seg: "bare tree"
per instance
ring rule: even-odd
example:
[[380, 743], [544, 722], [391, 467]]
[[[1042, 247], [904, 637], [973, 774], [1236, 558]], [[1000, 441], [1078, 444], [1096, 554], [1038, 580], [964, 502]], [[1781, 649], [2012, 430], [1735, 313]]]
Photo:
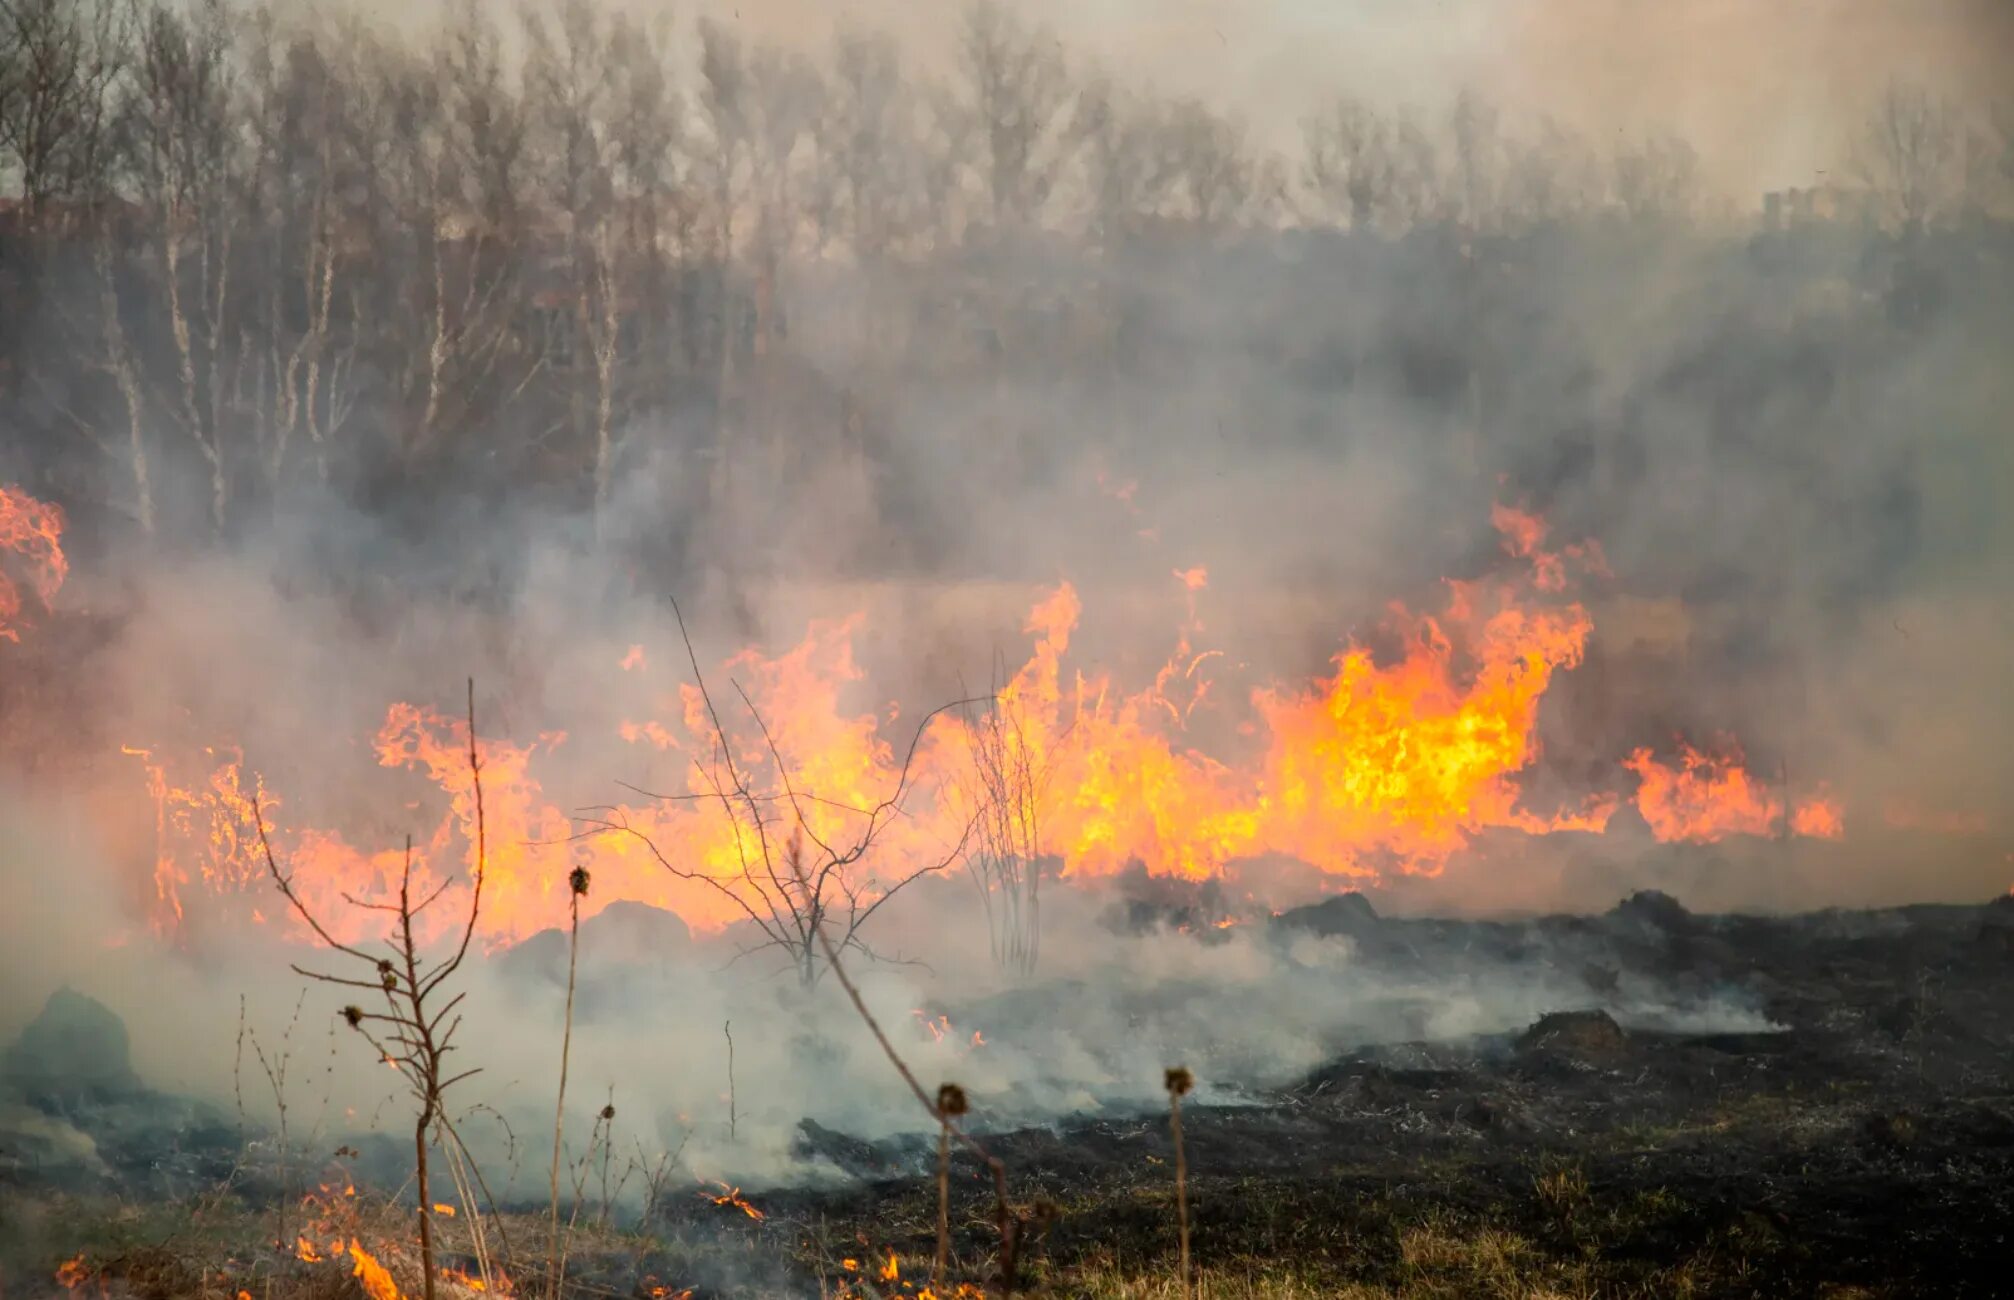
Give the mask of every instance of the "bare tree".
[[[352, 85], [330, 61], [322, 42], [306, 32], [283, 34], [271, 8], [255, 12], [247, 43], [248, 121], [254, 158], [246, 185], [246, 223], [260, 235], [251, 243], [252, 283], [264, 293], [240, 328], [254, 381], [249, 403], [269, 491], [277, 503], [295, 441], [304, 434], [312, 446], [318, 478], [328, 477], [328, 442], [340, 433], [356, 403], [352, 383], [357, 361], [353, 291], [347, 259], [345, 211], [341, 196], [350, 172], [342, 153]], [[339, 301], [347, 309], [339, 321], [336, 314]]]
[[888, 35], [842, 27], [834, 42], [827, 116], [818, 137], [825, 164], [820, 173], [823, 186], [818, 214], [864, 263], [877, 263], [899, 246], [912, 227], [923, 145], [918, 99], [905, 91], [898, 47]]
[[966, 13], [961, 42], [964, 110], [971, 120], [977, 149], [979, 182], [990, 220], [998, 227], [1031, 225], [1041, 217], [1056, 187], [1071, 144], [1067, 115], [1072, 99], [1070, 79], [1060, 45], [1052, 32], [1026, 26], [999, 0], [975, 0]]
[[1269, 196], [1269, 173], [1264, 161], [1255, 157], [1248, 146], [1242, 124], [1216, 113], [1194, 99], [1176, 103], [1162, 127], [1164, 168], [1182, 217], [1204, 231], [1215, 231], [1244, 219], [1264, 215]]
[[199, 452], [209, 471], [211, 527], [221, 534], [226, 526], [234, 463], [225, 417], [226, 367], [230, 364], [232, 264], [239, 215], [231, 199], [242, 161], [236, 127], [231, 49], [232, 14], [220, 0], [200, 0], [187, 15], [166, 0], [141, 0], [139, 47], [127, 110], [134, 177], [152, 225], [160, 286], [173, 352], [173, 400], [163, 404]]
[[1860, 177], [1904, 232], [1919, 231], [1949, 207], [1962, 185], [1961, 153], [1962, 135], [1957, 113], [1945, 100], [1920, 87], [1897, 81], [1886, 86], [1866, 125], [1854, 163]]
[[[685, 110], [669, 71], [672, 64], [671, 35], [667, 20], [632, 20], [618, 15], [612, 33], [606, 135], [615, 211], [611, 221], [614, 259], [621, 281], [630, 286], [625, 309], [635, 340], [628, 363], [631, 406], [670, 406], [682, 368], [676, 364], [676, 270], [686, 264], [697, 211], [684, 192]], [[597, 501], [605, 501], [609, 487], [597, 479]]]
[[126, 12], [112, 0], [0, 0], [0, 171], [11, 170], [18, 178], [23, 223], [33, 229], [46, 205], [55, 198], [75, 197], [98, 188], [108, 162], [107, 105], [128, 61]]
[[[132, 513], [143, 534], [152, 536], [157, 522], [146, 396], [140, 366], [120, 313], [123, 241], [130, 233], [121, 210], [121, 108], [134, 62], [134, 8], [117, 0], [0, 0], [0, 173], [13, 172], [20, 186], [20, 205], [12, 233], [30, 254], [14, 258], [15, 319], [57, 323], [63, 348], [87, 371], [107, 376], [123, 407], [116, 435], [101, 427], [104, 413], [73, 403], [62, 374], [50, 365], [33, 365], [28, 370], [43, 400], [108, 457], [123, 462], [130, 479]], [[70, 239], [85, 244], [94, 293], [46, 293], [43, 278]], [[61, 201], [62, 219], [50, 209]]]
[[1076, 101], [1072, 123], [1089, 202], [1091, 233], [1107, 250], [1116, 246], [1140, 219], [1160, 211], [1166, 201], [1171, 179], [1161, 118], [1151, 108], [1101, 75], [1088, 82]]
[[1698, 158], [1690, 144], [1672, 135], [1653, 135], [1640, 143], [1620, 149], [1612, 162], [1615, 200], [1627, 217], [1636, 221], [1681, 219], [1691, 215], [1699, 200]]
[[1523, 226], [1537, 226], [1569, 220], [1591, 210], [1604, 187], [1598, 162], [1584, 140], [1551, 117], [1541, 118], [1533, 138], [1512, 143], [1505, 195], [1507, 212]]
[[681, 796], [638, 791], [655, 800], [716, 803], [730, 820], [737, 858], [733, 872], [715, 876], [663, 849], [619, 807], [591, 809], [591, 834], [621, 833], [639, 840], [660, 866], [679, 879], [701, 882], [728, 899], [763, 938], [750, 952], [781, 950], [804, 988], [814, 987], [824, 972], [822, 943], [874, 957], [862, 933], [878, 910], [915, 881], [945, 869], [962, 855], [971, 827], [937, 856], [884, 873], [874, 870], [875, 850], [913, 790], [914, 761], [922, 740], [939, 715], [977, 702], [961, 700], [932, 711], [921, 720], [886, 795], [868, 807], [839, 803], [797, 785], [788, 760], [753, 700], [737, 683], [734, 688], [751, 724], [761, 737], [768, 771], [757, 771], [735, 757], [735, 748], [686, 636], [687, 657], [713, 734], [706, 758], [694, 760], [700, 793]]
[[568, 399], [577, 435], [584, 435], [590, 446], [594, 506], [599, 519], [613, 486], [616, 363], [622, 328], [623, 296], [617, 289], [616, 208], [616, 157], [609, 127], [617, 68], [629, 66], [620, 49], [635, 39], [626, 20], [612, 17], [589, 0], [562, 0], [552, 24], [528, 7], [525, 12], [526, 57], [524, 66], [527, 106], [540, 148], [538, 156], [556, 206], [577, 347], [571, 350], [567, 364]]
[[1321, 115], [1304, 121], [1302, 182], [1325, 215], [1346, 220], [1351, 230], [1371, 230], [1397, 186], [1398, 165], [1390, 124], [1359, 102], [1343, 98]]
[[1452, 159], [1450, 182], [1453, 217], [1468, 231], [1484, 230], [1496, 214], [1502, 148], [1496, 111], [1474, 92], [1465, 88], [1458, 96], [1450, 116]]

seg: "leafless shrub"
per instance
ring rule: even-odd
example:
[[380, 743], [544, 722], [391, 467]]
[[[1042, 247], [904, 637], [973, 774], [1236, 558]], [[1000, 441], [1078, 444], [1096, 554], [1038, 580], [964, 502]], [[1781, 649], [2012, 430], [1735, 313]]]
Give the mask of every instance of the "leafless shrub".
[[[456, 1012], [466, 993], [446, 994], [450, 983], [466, 959], [479, 915], [488, 855], [472, 680], [468, 688], [469, 760], [476, 816], [476, 864], [472, 876], [468, 911], [453, 952], [435, 961], [424, 958], [414, 921], [447, 890], [451, 878], [423, 897], [413, 897], [411, 843], [408, 839], [396, 902], [374, 902], [343, 895], [351, 906], [392, 917], [393, 931], [385, 957], [337, 940], [300, 897], [273, 853], [261, 804], [254, 804], [260, 843], [271, 878], [294, 911], [328, 950], [349, 958], [371, 974], [365, 979], [293, 966], [297, 973], [314, 981], [361, 992], [372, 1004], [382, 999], [384, 1011], [368, 1011], [355, 1002], [342, 1008], [341, 1017], [402, 1075], [417, 1105], [414, 1133], [418, 1231], [425, 1297], [435, 1300], [437, 1272], [432, 1223], [429, 1158], [430, 1141], [438, 1127], [462, 1158], [468, 1158], [447, 1118], [442, 1099], [448, 1089], [480, 1071], [473, 1069], [451, 1073], [447, 1063], [461, 1018]], [[473, 1201], [467, 1205], [472, 1216], [480, 1213]]]
[[[918, 725], [891, 789], [878, 803], [864, 807], [842, 804], [794, 786], [789, 763], [752, 699], [737, 683], [735, 690], [762, 739], [769, 759], [767, 782], [735, 758], [726, 728], [674, 602], [685, 649], [714, 735], [709, 754], [694, 765], [704, 787], [702, 793], [678, 796], [638, 791], [652, 798], [673, 801], [717, 801], [734, 825], [737, 862], [732, 873], [716, 876], [669, 856], [618, 808], [589, 809], [590, 834], [623, 833], [639, 839], [659, 865], [678, 878], [703, 883], [731, 901], [764, 937], [750, 952], [777, 949], [784, 953], [804, 988], [815, 986], [822, 974], [821, 953], [828, 944], [827, 926], [839, 929], [835, 949], [876, 957], [863, 940], [863, 928], [882, 907], [915, 881], [944, 869], [962, 854], [970, 828], [942, 856], [882, 877], [868, 866], [882, 833], [902, 812], [903, 801], [911, 791], [915, 756], [925, 733], [939, 715], [974, 702], [961, 700], [932, 711]], [[843, 835], [822, 832], [810, 813], [813, 808], [837, 814], [850, 829]]]
[[1040, 957], [1041, 810], [1056, 755], [1043, 752], [1026, 726], [1018, 700], [996, 689], [991, 698], [968, 705], [963, 712], [972, 761], [962, 791], [973, 818], [965, 859], [987, 918], [994, 963], [1000, 970], [1024, 977], [1032, 975]]

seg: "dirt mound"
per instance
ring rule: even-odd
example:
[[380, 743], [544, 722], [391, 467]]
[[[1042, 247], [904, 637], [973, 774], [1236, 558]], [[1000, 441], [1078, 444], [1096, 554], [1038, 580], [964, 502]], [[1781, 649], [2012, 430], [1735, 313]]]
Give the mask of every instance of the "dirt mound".
[[68, 988], [58, 989], [0, 1060], [0, 1079], [28, 1096], [77, 1097], [100, 1099], [129, 1096], [141, 1090], [140, 1080], [131, 1067], [129, 1034], [121, 1018], [103, 1003]]
[[1675, 898], [1659, 890], [1640, 890], [1618, 903], [1608, 915], [1613, 919], [1634, 924], [1643, 928], [1668, 934], [1680, 934], [1696, 928], [1696, 917]]
[[1627, 1035], [1606, 1011], [1596, 1009], [1547, 1013], [1536, 1022], [1517, 1040], [1517, 1051], [1524, 1055], [1541, 1054], [1586, 1061], [1613, 1060], [1627, 1050]]
[[1292, 909], [1281, 914], [1273, 923], [1280, 928], [1301, 930], [1324, 936], [1359, 936], [1378, 926], [1380, 918], [1368, 899], [1361, 892], [1351, 891], [1324, 900], [1319, 903]]

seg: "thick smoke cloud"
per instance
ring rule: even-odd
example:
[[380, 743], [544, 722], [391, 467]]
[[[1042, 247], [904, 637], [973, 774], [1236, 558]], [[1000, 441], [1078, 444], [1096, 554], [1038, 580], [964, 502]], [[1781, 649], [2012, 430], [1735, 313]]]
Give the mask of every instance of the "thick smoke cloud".
[[[166, 403], [150, 417], [165, 526], [152, 542], [117, 520], [109, 457], [64, 430], [64, 394], [9, 388], [2, 470], [70, 503], [77, 568], [63, 605], [99, 621], [60, 647], [27, 642], [7, 671], [38, 675], [7, 707], [46, 742], [47, 769], [0, 779], [0, 884], [10, 908], [0, 1031], [20, 1025], [56, 985], [74, 983], [125, 1013], [144, 1069], [162, 1084], [229, 1096], [237, 1001], [269, 1042], [298, 998], [280, 929], [209, 928], [193, 909], [171, 953], [146, 931], [155, 812], [120, 748], [237, 746], [295, 819], [381, 847], [437, 824], [439, 793], [376, 763], [367, 743], [393, 700], [457, 710], [463, 677], [477, 679], [483, 735], [519, 744], [567, 731], [541, 772], [551, 804], [572, 810], [677, 781], [680, 762], [616, 740], [620, 724], [664, 703], [686, 654], [665, 595], [677, 595], [707, 666], [752, 643], [782, 649], [813, 619], [861, 614], [854, 710], [911, 721], [1025, 657], [1027, 608], [1062, 579], [1086, 600], [1072, 663], [1134, 685], [1152, 679], [1191, 615], [1174, 570], [1206, 566], [1194, 647], [1218, 649], [1228, 744], [1251, 688], [1316, 675], [1351, 637], [1375, 644], [1388, 601], [1435, 609], [1445, 580], [1505, 571], [1490, 505], [1528, 503], [1562, 541], [1597, 539], [1611, 571], [1577, 589], [1596, 626], [1587, 661], [1547, 695], [1533, 791], [1630, 790], [1619, 761], [1634, 745], [1738, 735], [1756, 772], [1840, 798], [1844, 841], [1658, 846], [1627, 811], [1604, 838], [1488, 834], [1437, 877], [1393, 877], [1371, 892], [1382, 911], [1467, 914], [1603, 908], [1636, 887], [1665, 887], [1701, 910], [1972, 899], [2008, 885], [2006, 643], [2014, 633], [2009, 268], [2003, 186], [1905, 236], [1886, 213], [1760, 230], [1758, 189], [1852, 172], [1872, 104], [1894, 76], [1936, 83], [1970, 111], [2006, 66], [2006, 17], [1978, 4], [1629, 7], [1562, 2], [1523, 6], [1179, 6], [1055, 7], [1062, 47], [1131, 84], [1202, 97], [1246, 120], [1249, 146], [1299, 191], [1299, 122], [1341, 91], [1442, 124], [1462, 88], [1489, 97], [1521, 141], [1550, 113], [1587, 141], [1558, 151], [1562, 170], [1666, 130], [1695, 149], [1706, 197], [1687, 209], [1627, 218], [1607, 199], [1542, 211], [1507, 148], [1497, 218], [1365, 222], [1305, 194], [1242, 226], [1147, 220], [1138, 239], [1097, 241], [1080, 205], [1042, 232], [973, 228], [902, 259], [799, 256], [733, 299], [774, 293], [789, 326], [682, 374], [693, 394], [624, 414], [614, 485], [595, 509], [578, 449], [528, 415], [498, 415], [455, 449], [402, 460], [387, 400], [343, 448], [208, 536], [204, 465]], [[1000, 988], [968, 883], [955, 875], [919, 886], [878, 920], [874, 946], [921, 965], [865, 967], [868, 998], [932, 1076], [965, 1075], [993, 1118], [1033, 1119], [1154, 1099], [1161, 1066], [1190, 1059], [1216, 1097], [1289, 1076], [1353, 1041], [1505, 1031], [1585, 994], [1553, 969], [1394, 980], [1358, 965], [1346, 940], [1116, 933], [1105, 913], [1131, 886], [1052, 883], [1040, 985]], [[799, 1116], [870, 1136], [913, 1124], [893, 1079], [830, 985], [807, 996], [734, 930], [634, 962], [593, 949], [575, 1071], [578, 1133], [611, 1086], [626, 1132], [728, 1182], [802, 1176], [790, 1139]], [[474, 972], [468, 1040], [487, 1073], [473, 1095], [521, 1116], [547, 1106], [559, 1004], [553, 983], [495, 957]], [[954, 76], [955, 19], [867, 6], [854, 17], [899, 28], [915, 81]], [[381, 1069], [340, 1042], [333, 1080], [308, 1084], [337, 1132], [383, 1100]], [[1228, 887], [1263, 913], [1337, 886], [1289, 863], [1232, 863]], [[823, 10], [746, 1], [733, 30], [824, 56]], [[1648, 1022], [1757, 1027], [1752, 1007], [1641, 988], [1626, 1008]], [[46, 337], [74, 338], [91, 269], [65, 261], [44, 285]], [[736, 1026], [738, 1136], [721, 1133], [725, 1023]], [[311, 989], [301, 1052], [320, 1060], [331, 1007]], [[954, 1018], [939, 1044], [913, 1013]], [[649, 675], [617, 667], [640, 644]]]

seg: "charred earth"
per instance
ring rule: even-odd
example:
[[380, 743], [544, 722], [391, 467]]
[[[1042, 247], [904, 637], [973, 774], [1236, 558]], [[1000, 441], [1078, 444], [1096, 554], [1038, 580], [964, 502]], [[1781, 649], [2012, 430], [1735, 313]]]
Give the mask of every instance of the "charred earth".
[[[1269, 942], [1347, 933], [1362, 971], [1398, 974], [1430, 961], [1444, 980], [1539, 964], [1579, 991], [1516, 1032], [1354, 1043], [1302, 1077], [1279, 1081], [1209, 1080], [1183, 1111], [1194, 1249], [1206, 1295], [1398, 1294], [2001, 1295], [2013, 1190], [2014, 902], [1771, 917], [1694, 915], [1665, 895], [1640, 894], [1601, 916], [1491, 922], [1383, 918], [1362, 898], [1337, 899], [1272, 918]], [[245, 1174], [240, 1130], [202, 1107], [148, 1090], [127, 1064], [123, 1028], [107, 1009], [66, 990], [19, 1039], [1, 1072], [0, 1174], [8, 1203], [8, 1294], [33, 1294], [65, 1259], [89, 1255], [100, 1284], [163, 1296], [256, 1257], [268, 1182]], [[584, 1294], [815, 1295], [844, 1281], [864, 1294], [914, 1293], [935, 1244], [935, 1135], [869, 1140], [805, 1119], [795, 1153], [826, 1177], [741, 1195], [656, 1194], [631, 1225], [586, 1240], [570, 1273]], [[983, 1141], [1005, 1164], [1028, 1225], [1021, 1282], [1057, 1294], [1151, 1294], [1171, 1276], [1177, 1230], [1166, 1114], [1107, 1107], [1033, 1126], [997, 1119]], [[1631, 991], [1652, 985], [1752, 1007], [1756, 1029], [1707, 1032], [1640, 1014]], [[954, 1252], [982, 1261], [994, 1247], [990, 1183], [963, 1153], [952, 1160]], [[194, 1201], [247, 1224], [229, 1259], [195, 1259], [186, 1220], [167, 1228], [130, 1207]], [[908, 1284], [872, 1278], [909, 1260]], [[277, 1251], [278, 1277], [310, 1267]], [[1136, 907], [1123, 924], [1157, 923]]]

